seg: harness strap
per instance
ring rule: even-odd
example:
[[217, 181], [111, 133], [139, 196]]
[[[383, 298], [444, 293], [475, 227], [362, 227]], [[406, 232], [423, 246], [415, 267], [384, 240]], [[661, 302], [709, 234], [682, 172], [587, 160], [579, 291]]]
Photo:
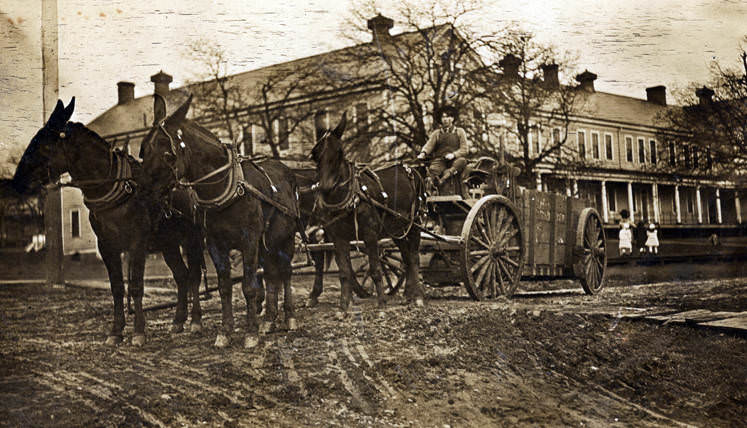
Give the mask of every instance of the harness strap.
[[132, 168], [125, 155], [118, 155], [116, 160], [117, 162], [115, 179], [113, 179], [114, 183], [111, 189], [104, 196], [97, 198], [88, 198], [84, 196], [84, 204], [91, 210], [98, 210], [113, 207], [123, 202], [133, 194], [133, 190], [134, 183], [132, 180]]

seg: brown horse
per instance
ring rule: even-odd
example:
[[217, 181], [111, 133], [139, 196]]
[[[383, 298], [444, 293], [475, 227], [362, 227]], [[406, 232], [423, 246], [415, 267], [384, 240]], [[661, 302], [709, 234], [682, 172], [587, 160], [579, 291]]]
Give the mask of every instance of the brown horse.
[[[165, 101], [159, 96], [155, 96], [157, 124], [143, 143], [144, 170], [152, 180], [151, 185], [165, 194], [174, 184], [191, 189], [194, 202], [204, 214], [204, 224], [208, 250], [217, 271], [222, 311], [222, 330], [216, 338], [215, 347], [226, 347], [234, 327], [231, 272], [229, 253], [233, 248], [242, 252], [243, 258], [243, 273], [242, 288], [247, 306], [247, 329], [243, 345], [248, 348], [255, 346], [259, 340], [258, 335], [271, 331], [277, 318], [278, 290], [281, 283], [284, 289], [284, 305], [285, 319], [289, 330], [297, 329], [290, 282], [295, 233], [298, 229], [297, 187], [293, 173], [282, 163], [272, 160], [256, 163], [249, 161], [240, 162], [232, 149], [224, 145], [209, 131], [186, 117], [192, 97], [169, 116], [165, 117]], [[257, 297], [262, 290], [256, 274], [259, 263], [263, 266], [267, 300], [265, 318], [260, 327], [257, 318]]]
[[419, 281], [419, 254], [420, 230], [412, 225], [419, 210], [423, 186], [422, 180], [411, 170], [401, 165], [396, 165], [375, 171], [357, 168], [345, 158], [341, 139], [346, 125], [345, 113], [335, 130], [317, 130], [317, 143], [312, 150], [311, 156], [316, 164], [319, 181], [317, 205], [325, 230], [333, 241], [340, 272], [341, 294], [341, 309], [346, 312], [352, 300], [351, 289], [354, 274], [350, 259], [350, 241], [359, 239], [364, 241], [369, 264], [369, 273], [375, 284], [379, 307], [385, 305], [378, 245], [378, 239], [391, 237], [401, 252], [406, 274], [405, 296], [409, 302], [413, 301], [419, 306], [423, 306], [424, 290]]
[[[72, 184], [81, 189], [90, 212], [89, 219], [98, 241], [98, 248], [107, 269], [114, 303], [114, 323], [105, 343], [112, 345], [122, 342], [125, 319], [123, 298], [125, 293], [120, 253], [128, 252], [129, 295], [134, 299], [134, 324], [133, 345], [139, 346], [145, 343], [145, 319], [142, 306], [145, 259], [149, 244], [154, 244], [162, 250], [165, 261], [171, 269], [178, 287], [178, 302], [172, 331], [181, 332], [187, 317], [187, 303], [188, 289], [193, 293], [192, 330], [200, 330], [201, 314], [198, 292], [203, 261], [201, 231], [183, 218], [176, 216], [164, 217], [158, 203], [142, 184], [141, 167], [135, 159], [120, 151], [113, 151], [109, 143], [80, 123], [68, 122], [74, 110], [74, 97], [66, 108], [60, 100], [47, 122], [32, 139], [17, 167], [12, 183], [19, 193], [27, 192], [35, 186], [48, 182], [66, 172], [73, 178]], [[188, 266], [184, 265], [180, 252], [180, 245], [184, 246], [188, 260]]]

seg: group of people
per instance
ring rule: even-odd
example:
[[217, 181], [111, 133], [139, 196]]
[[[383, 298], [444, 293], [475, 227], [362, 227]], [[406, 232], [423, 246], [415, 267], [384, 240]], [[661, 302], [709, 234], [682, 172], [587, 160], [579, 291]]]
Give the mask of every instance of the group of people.
[[620, 212], [621, 216], [619, 235], [619, 253], [621, 256], [632, 255], [635, 247], [639, 254], [658, 254], [659, 241], [658, 236], [658, 226], [653, 222], [645, 222], [641, 219], [636, 225], [630, 220], [628, 211], [624, 209]]

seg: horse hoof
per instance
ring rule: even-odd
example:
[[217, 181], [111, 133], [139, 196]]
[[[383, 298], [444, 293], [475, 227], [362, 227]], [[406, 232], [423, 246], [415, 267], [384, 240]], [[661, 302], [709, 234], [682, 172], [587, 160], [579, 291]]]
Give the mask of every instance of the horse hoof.
[[294, 331], [298, 330], [298, 324], [296, 319], [294, 318], [289, 318], [287, 321], [287, 327], [289, 331]]
[[122, 336], [117, 336], [111, 335], [109, 336], [108, 336], [105, 342], [106, 347], [107, 346], [115, 346], [121, 343], [123, 340]]
[[201, 332], [202, 330], [202, 324], [198, 322], [193, 322], [190, 326], [190, 331], [192, 334], [196, 334]]
[[251, 336], [247, 336], [244, 340], [244, 347], [245, 349], [249, 349], [253, 348], [257, 346], [260, 340], [256, 337]]
[[133, 336], [132, 341], [132, 345], [137, 347], [141, 347], [145, 344], [146, 340], [144, 334], [138, 334]]
[[424, 307], [424, 299], [419, 297], [415, 299], [415, 305], [418, 307]]
[[178, 334], [183, 332], [184, 331], [184, 327], [183, 323], [176, 323], [172, 325], [171, 329], [171, 333], [174, 334]]
[[227, 336], [223, 334], [219, 334], [216, 338], [216, 340], [214, 344], [215, 347], [220, 348], [224, 348], [228, 346], [230, 342]]
[[265, 321], [260, 324], [259, 329], [259, 335], [264, 335], [269, 334], [272, 330], [272, 323], [267, 321]]

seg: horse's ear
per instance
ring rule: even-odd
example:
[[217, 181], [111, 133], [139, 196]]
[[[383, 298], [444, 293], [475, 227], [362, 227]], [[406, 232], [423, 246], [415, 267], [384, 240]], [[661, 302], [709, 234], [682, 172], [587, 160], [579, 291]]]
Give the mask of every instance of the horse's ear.
[[167, 108], [165, 99], [159, 94], [154, 94], [154, 119], [153, 123], [154, 125], [165, 119], [166, 117]]
[[73, 113], [75, 106], [75, 97], [72, 97], [70, 102], [64, 109], [64, 113], [62, 117], [64, 119], [63, 123], [69, 121]]
[[347, 111], [345, 111], [340, 121], [337, 126], [332, 132], [338, 139], [341, 139], [343, 134], [345, 130], [347, 119]]
[[55, 128], [60, 127], [59, 123], [62, 115], [64, 111], [64, 105], [61, 100], [58, 99], [56, 105], [47, 122], [47, 126]]
[[191, 93], [187, 100], [175, 111], [169, 116], [168, 121], [171, 122], [179, 122], [183, 121], [186, 117], [188, 111], [192, 101], [193, 96]]

